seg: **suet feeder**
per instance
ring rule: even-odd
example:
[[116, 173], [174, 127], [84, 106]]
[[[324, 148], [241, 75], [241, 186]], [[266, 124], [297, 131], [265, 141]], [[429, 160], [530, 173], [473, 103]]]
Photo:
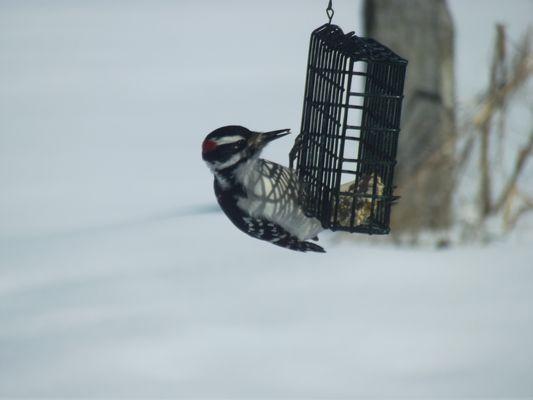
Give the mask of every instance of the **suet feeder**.
[[337, 26], [328, 22], [311, 33], [301, 130], [290, 153], [290, 164], [295, 170], [301, 183], [301, 203], [307, 215], [318, 218], [324, 227], [334, 230], [372, 234], [387, 234], [390, 230], [389, 226], [391, 206], [397, 198], [393, 192], [393, 178], [400, 127], [400, 118], [407, 61], [374, 39], [358, 37], [352, 32], [346, 34]]

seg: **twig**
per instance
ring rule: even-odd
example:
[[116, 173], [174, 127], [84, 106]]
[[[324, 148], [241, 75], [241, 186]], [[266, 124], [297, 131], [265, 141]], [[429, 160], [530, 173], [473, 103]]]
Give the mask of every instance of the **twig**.
[[496, 213], [501, 210], [502, 206], [508, 201], [509, 197], [512, 192], [513, 188], [516, 184], [520, 175], [523, 171], [529, 157], [532, 153], [533, 149], [533, 129], [530, 133], [528, 141], [526, 145], [519, 151], [512, 174], [509, 179], [497, 202], [495, 204], [492, 209], [492, 213]]
[[522, 215], [523, 215], [529, 212], [533, 211], [533, 199], [528, 199], [530, 200], [523, 204], [509, 220], [507, 228], [509, 230], [513, 228], [516, 224]]

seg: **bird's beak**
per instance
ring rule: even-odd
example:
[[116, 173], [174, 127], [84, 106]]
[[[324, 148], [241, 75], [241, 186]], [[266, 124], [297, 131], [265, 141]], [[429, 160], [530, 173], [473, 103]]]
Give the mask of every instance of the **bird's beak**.
[[274, 131], [266, 132], [260, 132], [262, 133], [257, 132], [250, 140], [251, 144], [258, 148], [263, 148], [265, 145], [274, 140], [290, 134], [290, 129], [283, 129]]

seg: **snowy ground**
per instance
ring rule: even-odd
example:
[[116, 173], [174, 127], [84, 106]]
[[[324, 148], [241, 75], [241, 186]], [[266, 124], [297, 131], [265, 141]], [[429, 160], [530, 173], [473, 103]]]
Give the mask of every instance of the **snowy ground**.
[[[245, 237], [211, 209], [213, 198], [210, 173], [200, 160], [199, 144], [204, 135], [217, 126], [237, 122], [255, 129], [298, 128], [309, 30], [323, 21], [324, 2], [300, 0], [288, 2], [132, 2], [127, 8], [118, 2], [0, 1], [0, 305], [0, 397], [352, 397], [361, 396], [488, 397], [533, 396], [533, 280], [531, 234], [526, 232], [487, 246], [460, 247], [447, 250], [398, 248], [366, 241], [356, 244], [324, 235], [328, 255], [299, 255]], [[533, 12], [531, 1], [512, 0], [504, 9], [495, 1], [450, 2], [457, 21], [461, 100], [483, 85], [481, 73], [466, 66], [486, 59], [494, 21], [508, 21], [516, 38]], [[336, 0], [336, 20], [342, 26], [354, 25], [358, 2]], [[283, 163], [292, 140], [285, 138], [265, 154]]]
[[532, 394], [533, 336], [531, 249], [525, 243], [443, 251], [415, 251], [366, 245], [328, 246], [329, 256], [301, 255], [282, 251], [243, 237], [237, 231], [227, 229], [223, 215], [194, 217], [195, 224], [210, 228], [209, 235], [200, 230], [183, 229], [193, 222], [181, 217], [102, 232], [85, 232], [73, 235], [4, 242], [0, 319], [1, 391], [2, 395], [166, 397], [275, 397], [432, 396], [523, 396]]

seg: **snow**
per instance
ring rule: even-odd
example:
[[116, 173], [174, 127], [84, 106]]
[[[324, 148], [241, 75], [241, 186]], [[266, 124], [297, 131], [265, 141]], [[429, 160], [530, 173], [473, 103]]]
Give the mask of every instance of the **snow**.
[[[235, 122], [260, 130], [299, 126], [308, 30], [324, 21], [323, 3], [300, 0], [289, 2], [133, 2], [126, 7], [117, 2], [2, 2], [0, 17], [0, 257], [0, 397], [284, 397], [502, 397], [533, 396], [533, 313], [532, 228], [526, 224], [510, 238], [487, 245], [458, 246], [448, 249], [393, 247], [381, 238], [342, 240], [333, 234], [320, 236], [327, 255], [293, 253], [241, 235], [222, 214], [213, 211], [212, 177], [200, 158], [200, 140], [213, 128]], [[459, 56], [467, 57], [464, 46], [482, 31], [490, 38], [496, 17], [512, 22], [517, 33], [532, 3], [514, 0], [515, 7], [500, 7], [496, 1], [483, 2], [483, 15], [491, 16], [472, 33], [472, 3], [452, 1], [452, 10], [458, 21]], [[335, 21], [344, 26], [354, 25], [358, 2], [336, 0]], [[285, 163], [292, 138], [281, 138], [264, 156]], [[473, 46], [476, 59], [485, 58], [489, 45]], [[480, 73], [461, 66], [461, 80]]]
[[[459, 248], [450, 251], [405, 249], [364, 244], [336, 245], [331, 237], [325, 242], [330, 254], [322, 256], [286, 252], [227, 229], [223, 215], [171, 218], [125, 229], [4, 242], [0, 314], [1, 394], [14, 396], [177, 397], [290, 397], [417, 396], [525, 396], [532, 393], [533, 337], [531, 249], [524, 244], [498, 243], [489, 247]], [[193, 221], [210, 229], [209, 236], [201, 230], [183, 229]]]

